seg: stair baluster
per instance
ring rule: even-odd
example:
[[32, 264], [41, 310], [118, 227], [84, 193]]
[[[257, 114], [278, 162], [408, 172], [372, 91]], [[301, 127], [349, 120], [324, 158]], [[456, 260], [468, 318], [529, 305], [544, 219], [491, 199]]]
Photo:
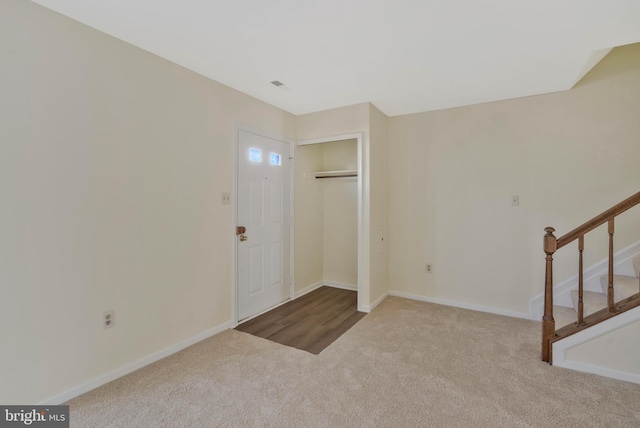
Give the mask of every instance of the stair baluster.
[[614, 303], [614, 294], [613, 279], [614, 275], [613, 260], [613, 246], [614, 224], [614, 220], [612, 217], [608, 222], [609, 246], [608, 269], [608, 288], [607, 292], [608, 306], [609, 312], [615, 312]]
[[579, 292], [578, 307], [578, 315], [577, 324], [580, 326], [584, 324], [584, 315], [583, 292], [583, 262], [584, 240], [584, 235], [580, 235], [578, 244], [579, 248], [579, 269], [578, 288]]

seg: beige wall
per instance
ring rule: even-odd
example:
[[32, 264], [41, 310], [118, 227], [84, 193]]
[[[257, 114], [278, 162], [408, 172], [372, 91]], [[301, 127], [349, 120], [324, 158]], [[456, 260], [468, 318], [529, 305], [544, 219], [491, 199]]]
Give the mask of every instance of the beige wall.
[[370, 186], [369, 191], [364, 193], [370, 196], [370, 216], [371, 240], [369, 244], [371, 261], [371, 284], [370, 301], [372, 305], [389, 291], [388, 272], [388, 256], [387, 252], [388, 234], [388, 148], [388, 118], [374, 106], [369, 104], [370, 122], [370, 151], [369, 155], [370, 173]]
[[[221, 193], [232, 191], [233, 163], [233, 129], [236, 122], [291, 138], [295, 137], [293, 116], [24, 0], [0, 1], [0, 197], [2, 208], [0, 212], [0, 336], [3, 340], [0, 355], [0, 403], [36, 403], [142, 357], [232, 320], [233, 205], [221, 205]], [[115, 328], [103, 330], [100, 323], [104, 309], [115, 309]]]
[[[559, 93], [398, 117], [389, 118], [389, 241], [390, 289], [406, 293], [528, 313], [527, 300], [543, 291], [544, 258], [542, 240], [544, 226], [555, 226], [559, 236], [623, 199], [638, 191], [640, 147], [640, 44], [616, 49], [590, 72], [573, 90]], [[576, 273], [576, 251], [558, 252], [555, 274], [556, 283]], [[600, 231], [598, 235], [587, 235], [587, 266], [605, 256], [606, 246], [596, 247], [595, 243], [604, 243], [607, 235]], [[616, 238], [616, 250], [640, 239], [637, 228], [621, 221]], [[510, 195], [520, 195], [520, 207], [511, 207]], [[434, 264], [434, 273], [425, 274], [425, 261]]]
[[322, 145], [295, 146], [294, 165], [294, 290], [299, 292], [320, 282], [324, 279], [323, 254], [323, 230], [324, 224], [323, 211], [323, 190], [322, 183], [315, 179], [314, 172], [322, 170]]
[[343, 107], [302, 115], [296, 117], [296, 138], [298, 141], [337, 136], [359, 132], [367, 132], [369, 125], [369, 103], [363, 103], [350, 106]]

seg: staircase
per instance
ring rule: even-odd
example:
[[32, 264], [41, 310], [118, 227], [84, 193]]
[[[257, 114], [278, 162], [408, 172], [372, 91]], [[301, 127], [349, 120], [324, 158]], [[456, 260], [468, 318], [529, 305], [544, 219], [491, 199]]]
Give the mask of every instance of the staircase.
[[[614, 297], [614, 301], [618, 302], [631, 297], [640, 292], [640, 256], [632, 259], [633, 269], [636, 276], [618, 275], [613, 275]], [[608, 274], [600, 276], [600, 283], [602, 292], [588, 291], [583, 291], [583, 315], [587, 317], [607, 308]], [[561, 327], [577, 323], [579, 303], [579, 291], [574, 289], [571, 293], [572, 307], [553, 305], [553, 315], [555, 320], [556, 326]]]
[[[632, 259], [634, 276], [614, 275], [614, 244], [615, 222], [617, 217], [631, 208], [640, 204], [640, 191], [573, 230], [558, 238], [554, 235], [555, 229], [551, 227], [544, 228], [546, 233], [543, 240], [543, 249], [546, 255], [545, 270], [544, 312], [542, 319], [542, 360], [553, 364], [553, 345], [567, 338], [634, 309], [640, 307], [640, 256]], [[578, 244], [578, 289], [571, 292], [572, 308], [554, 306], [553, 257], [555, 252], [576, 240]], [[608, 235], [608, 259], [607, 274], [600, 277], [600, 283], [603, 293], [584, 290], [584, 277], [583, 254], [585, 246], [585, 235], [600, 226], [606, 224]], [[638, 311], [634, 311], [615, 319], [620, 320]]]

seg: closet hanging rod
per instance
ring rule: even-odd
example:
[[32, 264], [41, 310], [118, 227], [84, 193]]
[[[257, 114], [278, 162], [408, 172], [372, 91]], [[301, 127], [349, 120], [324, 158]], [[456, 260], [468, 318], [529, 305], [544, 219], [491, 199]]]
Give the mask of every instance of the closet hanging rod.
[[358, 176], [357, 170], [346, 170], [342, 171], [333, 171], [315, 172], [315, 179], [328, 178], [335, 178], [354, 177]]

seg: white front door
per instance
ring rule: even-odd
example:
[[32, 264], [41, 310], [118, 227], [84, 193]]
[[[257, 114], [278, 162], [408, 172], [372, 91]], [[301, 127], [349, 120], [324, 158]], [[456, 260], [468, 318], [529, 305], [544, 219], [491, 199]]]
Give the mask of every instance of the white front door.
[[237, 291], [238, 321], [253, 316], [289, 298], [290, 267], [290, 175], [289, 144], [239, 129], [237, 151], [237, 211], [236, 226], [246, 228], [243, 233], [237, 232], [236, 238], [237, 276]]

